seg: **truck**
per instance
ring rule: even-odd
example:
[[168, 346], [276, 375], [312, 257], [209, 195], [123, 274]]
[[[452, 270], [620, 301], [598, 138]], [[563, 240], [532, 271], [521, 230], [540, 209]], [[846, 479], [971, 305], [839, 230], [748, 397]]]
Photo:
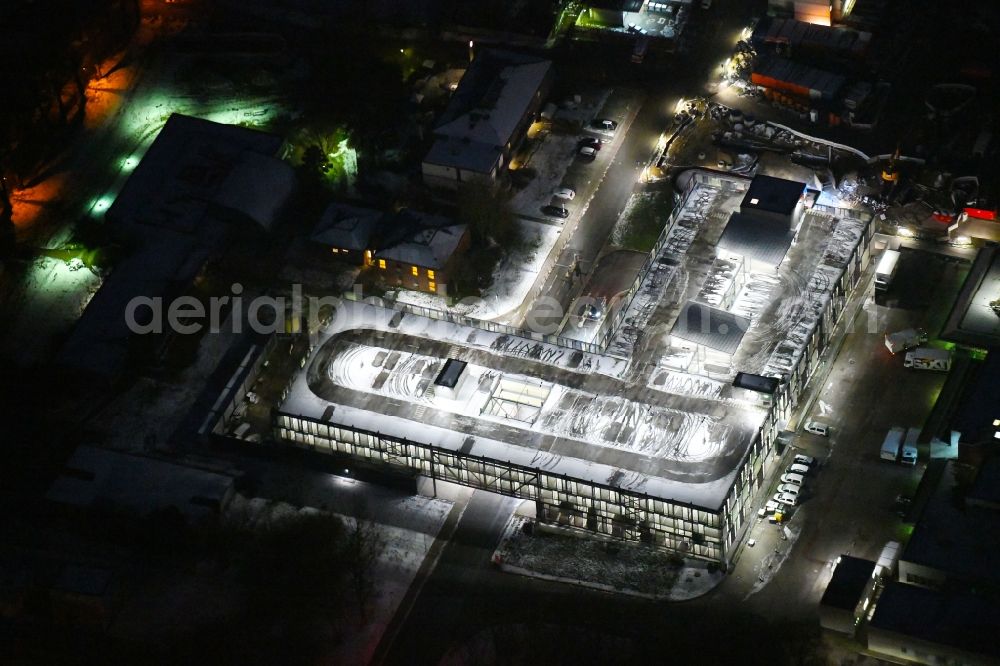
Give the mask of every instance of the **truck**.
[[878, 292], [884, 292], [888, 289], [896, 273], [900, 256], [900, 252], [886, 249], [879, 259], [876, 267], [875, 278], [875, 290]]
[[889, 351], [894, 354], [916, 348], [927, 341], [927, 337], [926, 332], [922, 329], [914, 328], [910, 328], [892, 333], [885, 333], [885, 344]]
[[881, 448], [880, 458], [889, 461], [894, 462], [898, 459], [905, 432], [904, 428], [896, 426], [890, 429], [885, 438]]
[[906, 435], [902, 445], [900, 460], [901, 463], [909, 465], [916, 465], [918, 455], [917, 446], [917, 439], [919, 435], [920, 429], [911, 427], [906, 431]]
[[952, 355], [950, 350], [927, 347], [917, 347], [916, 349], [907, 352], [904, 361], [904, 367], [920, 370], [933, 370], [946, 372], [950, 370], [952, 361]]

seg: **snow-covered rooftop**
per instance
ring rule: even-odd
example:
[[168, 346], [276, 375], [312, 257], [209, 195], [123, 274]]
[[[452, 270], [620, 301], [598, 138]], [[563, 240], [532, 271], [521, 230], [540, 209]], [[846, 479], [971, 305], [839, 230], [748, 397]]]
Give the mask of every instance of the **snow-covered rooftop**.
[[172, 114], [105, 215], [115, 225], [144, 226], [202, 237], [213, 216], [213, 203], [240, 213], [269, 229], [274, 217], [291, 192], [295, 180], [291, 168], [276, 157], [283, 143], [282, 137], [233, 125], [227, 125], [189, 116]]
[[[525, 345], [512, 344], [509, 336], [406, 314], [396, 329], [389, 326], [393, 311], [347, 302], [324, 334], [304, 369], [294, 380], [279, 412], [351, 426], [471, 454], [494, 458], [714, 509], [722, 503], [766, 413], [763, 408], [722, 396], [715, 386], [671, 390], [677, 381], [651, 388], [622, 378], [628, 364], [600, 355], [572, 353], [525, 340]], [[433, 381], [449, 357], [465, 360], [468, 377], [453, 394], [436, 394]], [[519, 353], [525, 346], [534, 348], [534, 352]]]
[[311, 235], [311, 241], [339, 248], [357, 251], [369, 249], [371, 236], [376, 230], [383, 215], [381, 211], [334, 202], [327, 206]]
[[434, 132], [436, 139], [425, 159], [429, 163], [486, 173], [496, 166], [548, 76], [552, 62], [534, 57], [495, 49], [486, 49], [478, 54], [466, 72]]
[[405, 263], [434, 269], [443, 268], [468, 232], [468, 225], [460, 224], [440, 227], [420, 228], [388, 246], [378, 249], [375, 254], [376, 258], [389, 259]]

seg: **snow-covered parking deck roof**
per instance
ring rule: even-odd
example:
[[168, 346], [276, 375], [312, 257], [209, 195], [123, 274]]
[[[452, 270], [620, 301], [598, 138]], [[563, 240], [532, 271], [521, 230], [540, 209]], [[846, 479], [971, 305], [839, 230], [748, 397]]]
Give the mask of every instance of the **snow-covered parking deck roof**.
[[[506, 336], [406, 314], [397, 328], [389, 328], [392, 311], [347, 302], [292, 385], [279, 413], [362, 429], [469, 454], [509, 462], [716, 510], [722, 504], [766, 414], [761, 407], [729, 398], [673, 393], [618, 378], [625, 367], [613, 360], [588, 354], [553, 355], [541, 342], [525, 353]], [[528, 423], [483, 411], [477, 406], [488, 400], [490, 387], [501, 378], [526, 378], [552, 387], [533, 422]], [[467, 361], [467, 392], [457, 399], [435, 398], [425, 390], [450, 356]]]

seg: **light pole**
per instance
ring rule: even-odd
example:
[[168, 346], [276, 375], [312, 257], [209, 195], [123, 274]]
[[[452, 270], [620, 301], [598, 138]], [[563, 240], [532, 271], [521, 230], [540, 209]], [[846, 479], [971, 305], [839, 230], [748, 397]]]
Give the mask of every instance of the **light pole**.
[[468, 44], [469, 50], [469, 59], [470, 63], [473, 61], [474, 57], [474, 41], [470, 40]]

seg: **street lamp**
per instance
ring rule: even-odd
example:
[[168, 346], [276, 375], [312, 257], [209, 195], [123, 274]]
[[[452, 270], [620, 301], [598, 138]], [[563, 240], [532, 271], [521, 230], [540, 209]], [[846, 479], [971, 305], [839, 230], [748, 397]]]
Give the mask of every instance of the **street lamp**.
[[474, 58], [474, 41], [470, 40], [468, 44], [469, 52], [469, 61], [472, 62]]

